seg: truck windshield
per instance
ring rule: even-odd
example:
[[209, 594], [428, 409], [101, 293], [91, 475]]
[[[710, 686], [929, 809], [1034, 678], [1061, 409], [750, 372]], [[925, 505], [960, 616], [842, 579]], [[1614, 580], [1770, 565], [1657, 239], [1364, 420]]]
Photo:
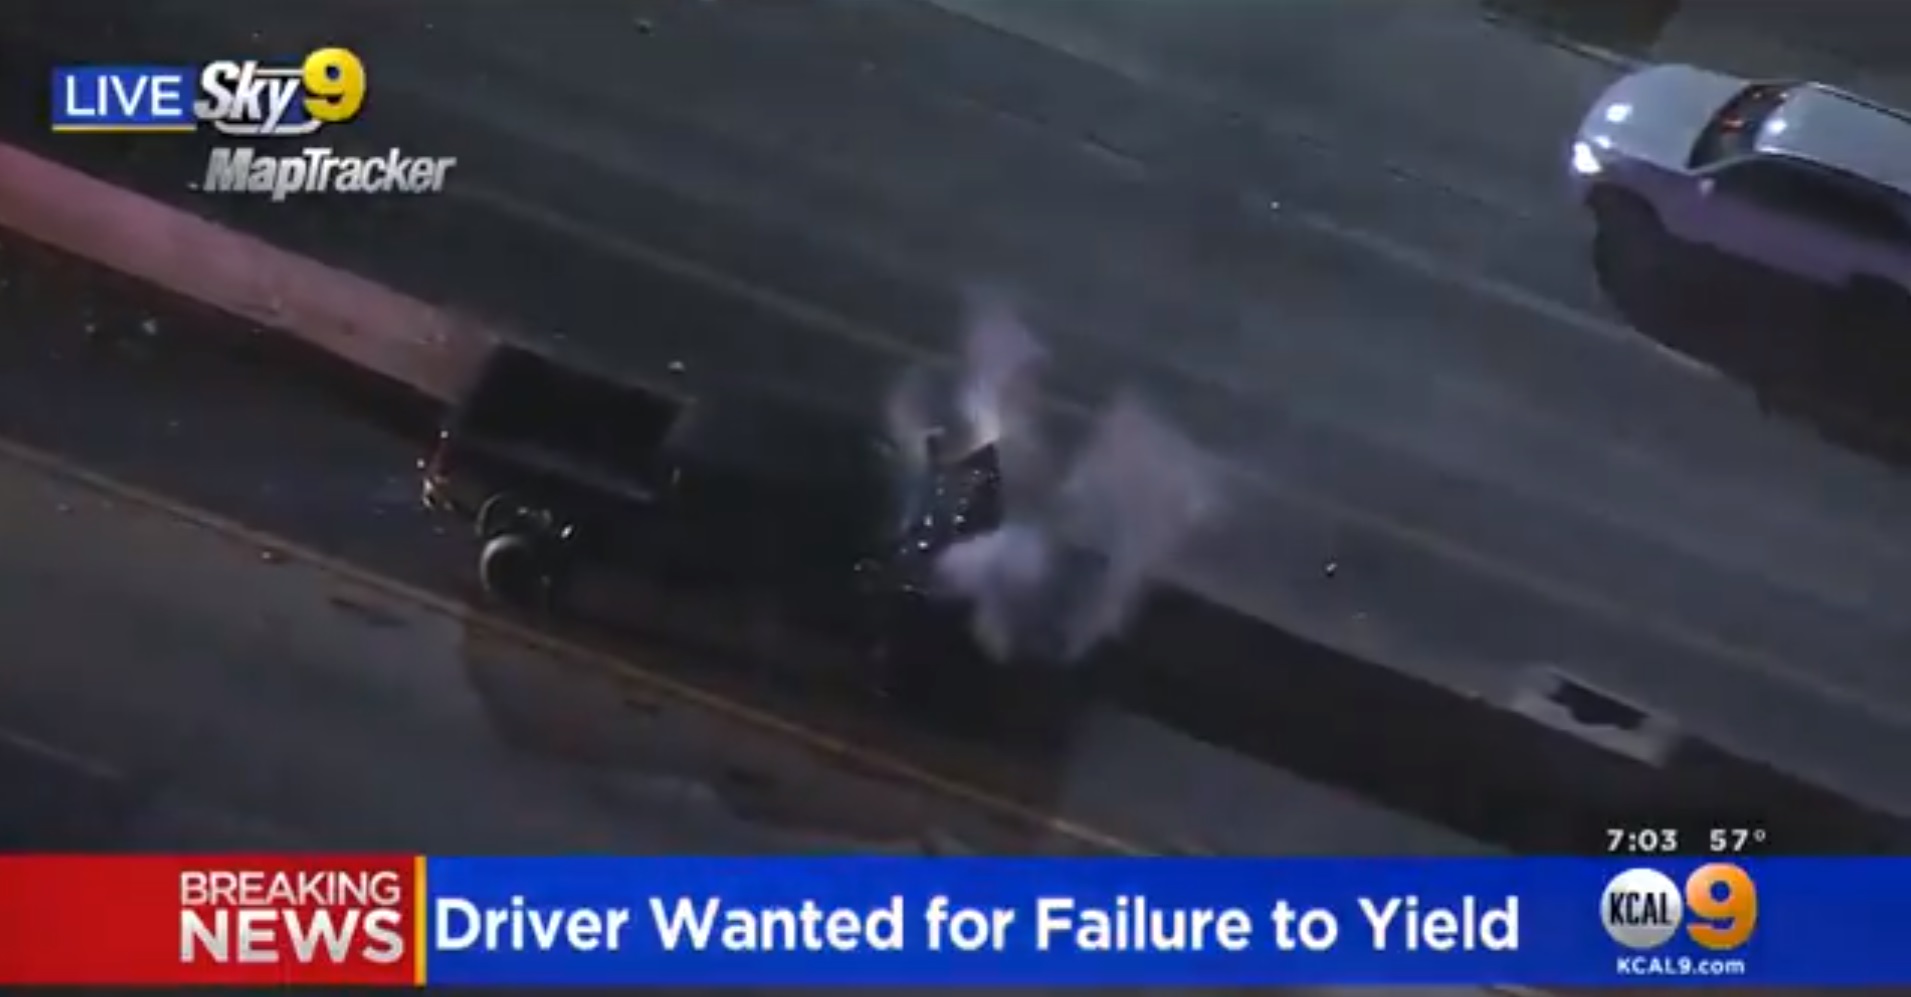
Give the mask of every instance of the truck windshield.
[[1764, 123], [1796, 92], [1796, 84], [1761, 83], [1752, 85], [1743, 90], [1722, 108], [1703, 132], [1695, 148], [1689, 165], [1695, 169], [1752, 152]]

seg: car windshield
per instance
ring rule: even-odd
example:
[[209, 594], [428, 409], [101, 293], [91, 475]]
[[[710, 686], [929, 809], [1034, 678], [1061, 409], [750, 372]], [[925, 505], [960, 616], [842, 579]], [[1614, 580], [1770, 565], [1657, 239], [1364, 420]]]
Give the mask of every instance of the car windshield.
[[1761, 83], [1752, 85], [1743, 90], [1721, 109], [1704, 131], [1694, 149], [1690, 165], [1695, 168], [1713, 164], [1752, 152], [1763, 124], [1789, 99], [1796, 89], [1794, 84]]

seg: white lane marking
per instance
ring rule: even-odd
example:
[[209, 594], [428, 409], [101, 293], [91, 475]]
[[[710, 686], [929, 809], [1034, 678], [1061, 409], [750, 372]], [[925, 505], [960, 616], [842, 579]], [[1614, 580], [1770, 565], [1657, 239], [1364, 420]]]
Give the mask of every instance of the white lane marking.
[[1452, 284], [1485, 299], [1628, 348], [1652, 354], [1689, 376], [1713, 382], [1726, 380], [1716, 369], [1650, 338], [1622, 322], [1560, 302], [1484, 272], [1449, 264], [1439, 255], [1367, 229], [1348, 225], [1316, 212], [1296, 209], [1283, 211], [1290, 220], [1321, 237], [1341, 242], [1381, 257], [1399, 267], [1434, 282]]
[[[322, 843], [258, 815], [213, 807], [200, 800], [158, 795], [145, 801], [149, 809], [144, 822], [149, 825], [155, 819], [165, 826], [195, 828], [191, 841], [162, 843], [160, 847], [202, 845], [209, 827], [219, 828], [215, 833], [224, 847], [250, 847], [260, 842], [271, 842], [276, 850], [314, 849]], [[57, 766], [103, 782], [132, 783], [132, 776], [126, 771], [110, 763], [12, 728], [0, 727], [0, 745], [35, 757]]]
[[0, 744], [53, 763], [62, 767], [76, 770], [91, 777], [104, 780], [123, 780], [126, 774], [113, 765], [54, 744], [12, 728], [0, 727]]
[[[1276, 217], [1295, 224], [1302, 235], [1323, 239], [1382, 259], [1419, 278], [1457, 288], [1503, 306], [1528, 313], [1566, 329], [1585, 333], [1635, 352], [1669, 359], [1673, 368], [1691, 376], [1712, 380], [1719, 375], [1711, 368], [1669, 350], [1624, 323], [1538, 293], [1477, 269], [1451, 264], [1438, 252], [1365, 228], [1342, 223], [1320, 212], [1280, 202]], [[1148, 162], [1096, 141], [1089, 141], [1068, 140], [1069, 147], [1087, 150], [1100, 161], [1131, 176], [1135, 170], [1152, 173]], [[1245, 211], [1252, 211], [1245, 205], [1269, 202], [1232, 182], [1215, 179], [1199, 181], [1205, 187], [1226, 193]], [[434, 86], [414, 79], [401, 82], [410, 95], [448, 107], [465, 108]], [[1042, 46], [1129, 79], [1127, 68], [1041, 41]], [[1151, 78], [1146, 83], [1207, 105], [1222, 106], [1219, 98]], [[1397, 169], [1399, 174], [1471, 199], [1479, 196], [1436, 179]], [[951, 12], [997, 31], [1004, 30], [957, 9]], [[493, 200], [502, 195], [491, 191], [480, 191], [480, 200]], [[1292, 128], [1269, 123], [1275, 131], [1284, 134]], [[540, 143], [549, 139], [525, 135], [527, 139]], [[728, 134], [719, 124], [704, 124]]]
[[1410, 271], [1435, 281], [1453, 284], [1556, 323], [1609, 340], [1635, 344], [1646, 338], [1624, 324], [1566, 304], [1495, 277], [1448, 263], [1437, 254], [1365, 228], [1344, 224], [1318, 212], [1297, 209], [1282, 211], [1282, 215], [1318, 235], [1362, 249]]
[[[1677, 369], [1708, 380], [1719, 377], [1715, 370], [1660, 346], [1623, 323], [1565, 303], [1482, 272], [1447, 263], [1439, 253], [1304, 209], [1284, 209], [1281, 214], [1320, 236], [1367, 251], [1422, 277], [1450, 284], [1565, 327], [1672, 360]], [[1227, 100], [1180, 80], [1173, 80], [1095, 42], [1066, 41], [1037, 23], [1017, 25], [1014, 17], [995, 11], [975, 11], [950, 0], [924, 0], [956, 17], [1019, 38], [1141, 85], [1169, 91], [1183, 98], [1219, 108], [1231, 106]], [[1577, 48], [1549, 38], [1538, 38], [1542, 43], [1559, 47], [1601, 63], [1624, 69], [1612, 54]], [[1459, 190], [1441, 181], [1402, 169], [1401, 174], [1445, 189]], [[1278, 134], [1298, 130], [1298, 125], [1269, 123]], [[1258, 109], [1255, 117], [1266, 122], [1266, 109]]]

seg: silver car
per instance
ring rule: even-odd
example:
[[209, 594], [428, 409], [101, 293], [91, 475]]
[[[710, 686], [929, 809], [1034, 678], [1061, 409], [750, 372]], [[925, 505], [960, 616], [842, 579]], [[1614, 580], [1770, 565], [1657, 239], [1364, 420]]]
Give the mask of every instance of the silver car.
[[1828, 86], [1801, 82], [1752, 81], [1689, 66], [1666, 65], [1635, 72], [1619, 80], [1602, 95], [1581, 124], [1570, 149], [1570, 175], [1579, 194], [1596, 214], [1601, 234], [1596, 250], [1602, 267], [1613, 265], [1613, 254], [1636, 252], [1640, 236], [1661, 246], [1700, 245], [1842, 292], [1869, 314], [1911, 315], [1911, 122], [1910, 114]]

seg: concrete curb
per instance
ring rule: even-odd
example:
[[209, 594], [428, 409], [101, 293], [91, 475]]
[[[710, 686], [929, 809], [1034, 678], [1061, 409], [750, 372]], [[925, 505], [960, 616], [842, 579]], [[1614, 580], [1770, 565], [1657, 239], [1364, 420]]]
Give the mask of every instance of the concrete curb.
[[1483, 19], [1495, 28], [1522, 36], [1587, 60], [1622, 71], [1629, 71], [1643, 65], [1646, 60], [1604, 47], [1578, 41], [1557, 32], [1534, 26], [1520, 23], [1509, 17], [1487, 14]]
[[305, 341], [345, 360], [441, 399], [450, 399], [462, 388], [498, 336], [482, 327], [360, 277], [302, 257], [123, 188], [117, 187], [0, 143], [0, 226], [183, 296]]

